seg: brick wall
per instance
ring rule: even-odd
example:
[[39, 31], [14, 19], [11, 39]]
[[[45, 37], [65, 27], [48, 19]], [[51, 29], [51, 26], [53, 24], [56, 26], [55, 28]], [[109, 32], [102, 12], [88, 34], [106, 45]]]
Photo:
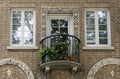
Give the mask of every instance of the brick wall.
[[[10, 12], [12, 8], [35, 8], [36, 12], [36, 35], [36, 45], [39, 46], [40, 38], [41, 40], [40, 34], [41, 34], [40, 30], [41, 24], [40, 25], [41, 15], [41, 6], [77, 6], [80, 8], [79, 17], [80, 29], [80, 33], [79, 35], [81, 39], [81, 49], [80, 59], [82, 66], [82, 71], [76, 74], [72, 74], [69, 72], [65, 70], [56, 70], [51, 72], [47, 78], [52, 79], [87, 79], [87, 76], [88, 72], [93, 65], [102, 59], [107, 58], [120, 58], [120, 25], [119, 27], [120, 21], [120, 4], [119, 0], [1, 0], [0, 3], [0, 58], [15, 58], [20, 60], [27, 64], [31, 69], [32, 70], [34, 75], [35, 75], [35, 79], [41, 79], [45, 78], [46, 75], [39, 71], [39, 61], [37, 55], [38, 50], [14, 50], [10, 50], [6, 49], [10, 44], [9, 45], [10, 39]], [[111, 36], [112, 46], [116, 48], [113, 50], [88, 50], [82, 49], [84, 46], [85, 39], [84, 38], [85, 34], [84, 33], [84, 9], [87, 8], [108, 8], [110, 9], [111, 31]], [[115, 70], [116, 75], [115, 76], [116, 79], [120, 78], [119, 75], [118, 70], [115, 69], [120, 69], [120, 66], [113, 65], [109, 65], [109, 66], [103, 68], [99, 70], [97, 74], [95, 75], [95, 79], [101, 78], [112, 79], [112, 77], [108, 76], [107, 72], [108, 74], [111, 70], [110, 71], [107, 69], [113, 69], [111, 68], [112, 66]], [[15, 74], [16, 75], [9, 79], [27, 79], [24, 76], [23, 72], [21, 73], [18, 71], [14, 71], [20, 69], [9, 65], [6, 67], [6, 65], [1, 67], [0, 68], [0, 69], [3, 68], [0, 72], [0, 75], [6, 75], [7, 69], [3, 69], [8, 67], [9, 67], [13, 69], [13, 71]], [[7, 79], [7, 76], [3, 76], [2, 79]], [[3, 70], [5, 71], [3, 72], [2, 70]], [[103, 74], [101, 73], [105, 73]]]

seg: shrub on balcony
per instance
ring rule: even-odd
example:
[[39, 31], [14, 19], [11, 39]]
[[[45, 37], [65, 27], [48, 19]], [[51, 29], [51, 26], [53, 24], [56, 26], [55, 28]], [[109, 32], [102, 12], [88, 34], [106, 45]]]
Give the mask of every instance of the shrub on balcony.
[[45, 62], [55, 60], [58, 56], [56, 52], [54, 51], [52, 47], [49, 48], [47, 47], [43, 48], [39, 51], [39, 57], [40, 61]]

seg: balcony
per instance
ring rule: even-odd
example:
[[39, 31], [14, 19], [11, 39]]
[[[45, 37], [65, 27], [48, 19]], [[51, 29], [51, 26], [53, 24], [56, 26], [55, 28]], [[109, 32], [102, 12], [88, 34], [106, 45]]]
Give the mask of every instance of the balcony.
[[42, 40], [41, 39], [40, 45], [41, 49], [40, 47], [39, 57], [41, 61], [40, 68], [41, 69], [46, 73], [47, 73], [51, 70], [58, 69], [67, 69], [72, 71], [72, 73], [74, 73], [78, 71], [78, 69], [79, 71], [81, 67], [80, 62], [80, 42], [79, 38], [75, 37], [77, 36], [69, 35], [65, 35], [67, 34], [63, 35], [59, 34], [60, 35], [52, 35], [47, 37]]

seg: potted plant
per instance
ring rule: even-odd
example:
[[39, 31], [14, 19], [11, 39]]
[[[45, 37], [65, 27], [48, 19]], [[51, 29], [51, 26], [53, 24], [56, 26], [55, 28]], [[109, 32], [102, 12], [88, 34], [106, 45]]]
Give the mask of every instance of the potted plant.
[[39, 58], [42, 62], [46, 62], [51, 61], [56, 59], [57, 55], [57, 54], [53, 49], [52, 47], [49, 48], [47, 47], [43, 48], [39, 51]]

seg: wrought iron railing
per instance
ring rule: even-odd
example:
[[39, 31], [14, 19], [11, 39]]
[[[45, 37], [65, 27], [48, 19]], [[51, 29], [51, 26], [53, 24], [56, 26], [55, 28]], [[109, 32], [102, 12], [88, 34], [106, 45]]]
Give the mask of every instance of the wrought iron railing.
[[80, 42], [79, 38], [75, 37], [77, 36], [62, 34], [58, 34], [60, 35], [52, 35], [45, 38], [41, 40], [40, 45], [41, 49], [40, 47], [39, 57], [42, 62], [43, 63], [53, 61], [65, 60], [68, 61], [80, 62]]

